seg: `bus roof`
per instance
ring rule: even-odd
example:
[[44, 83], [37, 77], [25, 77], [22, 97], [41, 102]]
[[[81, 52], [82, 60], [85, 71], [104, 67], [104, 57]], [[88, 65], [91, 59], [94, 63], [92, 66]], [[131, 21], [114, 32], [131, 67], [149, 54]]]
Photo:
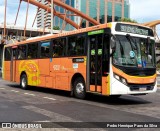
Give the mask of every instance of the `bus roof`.
[[108, 28], [106, 27], [111, 28], [113, 23], [115, 26], [117, 23], [121, 23], [126, 24], [139, 26], [151, 29], [150, 27], [144, 26], [140, 24], [136, 23], [122, 22], [109, 22], [111, 23], [102, 24], [90, 27], [80, 29], [66, 32], [57, 34], [50, 34], [42, 36], [38, 36], [36, 37], [30, 38], [26, 40], [18, 42], [18, 41], [14, 43], [10, 44], [7, 44], [6, 47], [11, 46], [13, 46], [23, 44], [32, 43], [40, 41], [50, 40], [50, 39], [62, 37], [71, 35], [83, 33], [96, 30], [106, 28]]

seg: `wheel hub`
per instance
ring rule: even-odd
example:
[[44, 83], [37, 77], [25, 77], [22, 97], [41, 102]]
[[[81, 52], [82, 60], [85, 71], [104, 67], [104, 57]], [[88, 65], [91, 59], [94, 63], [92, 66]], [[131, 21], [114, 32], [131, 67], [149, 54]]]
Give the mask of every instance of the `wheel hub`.
[[80, 94], [84, 92], [84, 87], [82, 83], [78, 83], [76, 87], [76, 91], [79, 95]]
[[25, 78], [22, 78], [22, 87], [25, 87], [26, 86], [26, 82]]

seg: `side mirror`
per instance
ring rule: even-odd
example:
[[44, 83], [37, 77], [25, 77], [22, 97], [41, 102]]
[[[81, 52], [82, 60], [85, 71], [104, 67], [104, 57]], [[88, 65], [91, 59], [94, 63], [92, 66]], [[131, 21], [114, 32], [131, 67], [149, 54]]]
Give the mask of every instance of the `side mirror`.
[[111, 36], [110, 42], [111, 48], [111, 49], [115, 49], [116, 47], [116, 40], [115, 36]]
[[150, 44], [151, 42], [150, 37], [147, 37], [147, 43]]
[[148, 54], [149, 52], [149, 45], [151, 42], [150, 37], [147, 37], [146, 50], [145, 52]]

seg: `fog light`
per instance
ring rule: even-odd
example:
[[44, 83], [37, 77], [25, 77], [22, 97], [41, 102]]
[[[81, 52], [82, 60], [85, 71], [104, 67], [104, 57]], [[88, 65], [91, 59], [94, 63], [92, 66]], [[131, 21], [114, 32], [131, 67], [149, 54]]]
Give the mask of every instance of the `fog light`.
[[122, 83], [126, 85], [127, 85], [126, 79], [122, 78], [121, 79]]

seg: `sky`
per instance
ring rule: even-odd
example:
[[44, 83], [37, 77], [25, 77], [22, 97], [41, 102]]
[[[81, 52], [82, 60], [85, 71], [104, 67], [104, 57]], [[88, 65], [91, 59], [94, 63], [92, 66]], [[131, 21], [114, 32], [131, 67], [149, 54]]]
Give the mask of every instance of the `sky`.
[[[158, 0], [129, 0], [130, 2], [130, 18], [135, 20], [140, 23], [144, 23], [150, 21], [157, 20], [159, 19], [160, 21], [160, 11], [159, 13], [160, 7], [160, 1]], [[9, 23], [13, 24], [15, 21], [16, 15], [18, 8], [19, 0], [7, 0], [8, 5], [7, 10], [7, 23]], [[26, 2], [22, 2], [22, 3], [19, 15], [17, 22], [17, 25], [24, 27], [25, 23], [25, 17], [27, 4]], [[36, 7], [32, 5], [30, 5], [29, 10], [28, 20], [27, 27], [31, 27], [33, 23], [34, 18], [36, 14]], [[6, 0], [0, 0], [0, 23], [3, 23], [4, 17], [4, 1]], [[160, 37], [160, 26], [158, 26], [157, 30]], [[36, 28], [36, 23], [35, 26]]]
[[[156, 20], [160, 20], [160, 0], [129, 0], [130, 2], [130, 18], [135, 20], [140, 23], [143, 23], [152, 21]], [[160, 35], [160, 25], [158, 25], [156, 29], [158, 33], [159, 37]]]
[[[19, 0], [7, 0], [7, 23], [12, 24], [16, 23], [15, 22], [17, 12], [19, 4]], [[27, 4], [26, 2], [22, 2], [21, 7], [19, 13], [19, 15], [17, 20], [17, 24], [16, 25], [24, 27], [25, 26], [26, 12], [27, 8]], [[36, 14], [37, 7], [32, 5], [29, 5], [28, 20], [27, 27], [32, 27], [33, 22]], [[3, 23], [4, 19], [4, 1], [6, 0], [0, 0], [0, 23]], [[36, 28], [36, 25], [35, 26]]]
[[152, 21], [160, 19], [160, 15], [159, 11], [160, 5], [160, 1], [158, 0], [130, 0], [130, 6], [131, 4], [130, 11], [130, 16], [131, 18], [136, 20], [141, 23], [145, 22]]

